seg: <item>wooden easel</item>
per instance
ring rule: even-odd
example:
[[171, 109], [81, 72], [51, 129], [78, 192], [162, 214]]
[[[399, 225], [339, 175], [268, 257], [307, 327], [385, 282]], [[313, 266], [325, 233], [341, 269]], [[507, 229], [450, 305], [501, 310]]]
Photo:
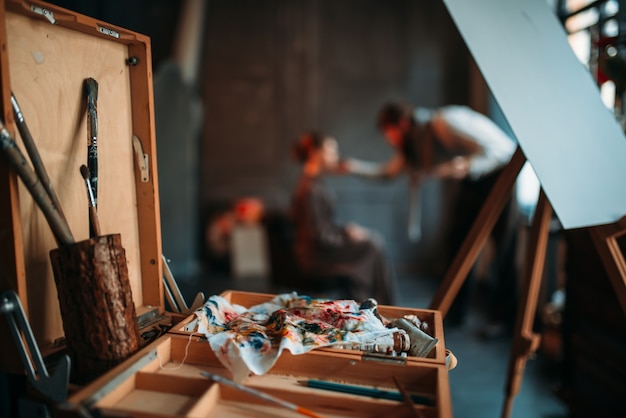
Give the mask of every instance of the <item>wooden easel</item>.
[[[522, 280], [520, 297], [518, 303], [515, 328], [510, 354], [505, 392], [506, 396], [502, 412], [502, 418], [509, 417], [514, 399], [520, 388], [527, 359], [536, 351], [540, 342], [540, 336], [533, 332], [533, 324], [545, 262], [552, 208], [541, 188], [531, 228]], [[527, 159], [519, 146], [510, 161], [498, 178], [460, 249], [455, 257], [431, 303], [429, 309], [440, 310], [444, 318], [492, 231], [512, 192], [517, 178]], [[622, 309], [626, 315], [626, 262], [616, 239], [626, 234], [626, 217], [614, 224], [595, 226], [590, 228], [591, 235], [616, 292]]]

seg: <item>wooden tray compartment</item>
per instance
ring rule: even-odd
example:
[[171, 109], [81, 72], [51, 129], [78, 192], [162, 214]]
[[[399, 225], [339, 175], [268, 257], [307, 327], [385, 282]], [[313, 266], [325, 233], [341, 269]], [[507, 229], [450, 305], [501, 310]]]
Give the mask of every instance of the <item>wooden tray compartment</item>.
[[[314, 350], [305, 356], [294, 356], [286, 352], [266, 375], [251, 375], [242, 383], [272, 395], [312, 410], [326, 417], [411, 417], [418, 413], [425, 417], [448, 417], [452, 415], [447, 373], [444, 365], [426, 364], [412, 366], [369, 361], [354, 361], [354, 357], [320, 350]], [[292, 417], [301, 415], [226, 386], [214, 384], [201, 375], [199, 371], [207, 371], [230, 378], [230, 374], [214, 355], [209, 345], [194, 336], [168, 335], [150, 344], [133, 357], [70, 398], [69, 403], [95, 408], [105, 416], [216, 417]], [[319, 379], [359, 385], [376, 386], [381, 389], [397, 391], [392, 375], [399, 380], [409, 393], [427, 397], [433, 401], [432, 405], [415, 405], [411, 407], [405, 403], [309, 388], [297, 382], [306, 379]]]
[[[405, 359], [408, 364], [415, 363], [421, 363], [446, 364], [446, 352], [443, 328], [443, 321], [439, 311], [424, 309], [408, 308], [380, 305], [377, 310], [381, 315], [387, 318], [399, 318], [409, 314], [415, 315], [422, 321], [428, 323], [431, 328], [429, 334], [439, 340], [436, 345], [426, 357], [417, 357], [409, 356]], [[240, 306], [249, 307], [269, 301], [276, 296], [271, 294], [253, 292], [226, 290], [220, 295], [233, 304], [242, 305]], [[169, 332], [186, 334], [195, 330], [196, 323], [194, 314], [180, 322]], [[331, 348], [320, 348], [319, 350], [362, 357], [363, 352], [354, 350]]]

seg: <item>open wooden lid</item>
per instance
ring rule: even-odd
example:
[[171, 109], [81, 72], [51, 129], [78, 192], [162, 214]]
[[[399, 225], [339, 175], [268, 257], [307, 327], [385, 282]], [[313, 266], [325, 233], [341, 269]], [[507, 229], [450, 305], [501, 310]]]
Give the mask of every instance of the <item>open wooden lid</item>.
[[[98, 211], [102, 234], [120, 234], [126, 254], [132, 291], [138, 315], [150, 307], [164, 308], [158, 185], [157, 179], [152, 68], [149, 38], [46, 3], [28, 3], [16, 0], [5, 0], [0, 11], [0, 35], [4, 47], [0, 56], [4, 121], [23, 153], [27, 155], [16, 128], [10, 104], [11, 90], [15, 95], [61, 204], [75, 241], [89, 239], [89, 225], [87, 191], [79, 169], [87, 160], [88, 129], [84, 80], [92, 76], [98, 83], [97, 111], [98, 121]], [[44, 216], [22, 183], [9, 168], [4, 158], [0, 158], [0, 201], [0, 217], [4, 218], [2, 228], [11, 232], [4, 237], [2, 262], [11, 277], [0, 283], [2, 289], [9, 288], [17, 291], [39, 346], [46, 347], [64, 335], [49, 252], [58, 246]], [[144, 162], [148, 170], [139, 169]]]

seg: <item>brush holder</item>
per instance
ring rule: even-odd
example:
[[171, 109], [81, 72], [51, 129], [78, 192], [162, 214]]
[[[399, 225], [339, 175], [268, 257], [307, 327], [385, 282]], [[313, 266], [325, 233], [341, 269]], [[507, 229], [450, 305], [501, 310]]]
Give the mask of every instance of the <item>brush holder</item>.
[[49, 252], [56, 285], [67, 348], [72, 363], [71, 372], [71, 379], [74, 383], [83, 384], [94, 379], [129, 357], [138, 350], [140, 337], [135, 306], [132, 297], [125, 251], [122, 246], [120, 234], [111, 234], [63, 246]]

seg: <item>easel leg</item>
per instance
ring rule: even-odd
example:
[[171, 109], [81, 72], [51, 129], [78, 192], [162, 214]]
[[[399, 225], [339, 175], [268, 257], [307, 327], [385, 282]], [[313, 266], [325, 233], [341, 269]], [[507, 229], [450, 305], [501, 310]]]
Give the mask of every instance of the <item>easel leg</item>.
[[520, 298], [518, 302], [516, 322], [514, 338], [510, 353], [506, 387], [506, 397], [502, 413], [502, 418], [508, 417], [511, 411], [514, 396], [519, 392], [527, 359], [538, 347], [541, 337], [533, 332], [533, 325], [544, 269], [552, 210], [542, 189], [540, 193], [538, 202], [535, 212], [526, 257], [525, 269]]
[[615, 292], [624, 313], [626, 314], [626, 263], [624, 256], [617, 240], [621, 236], [626, 234], [626, 218], [622, 218], [619, 222], [612, 224], [596, 226], [590, 228], [590, 233]]
[[500, 175], [493, 187], [479, 214], [446, 274], [430, 305], [430, 309], [439, 310], [444, 318], [468, 275], [480, 252], [490, 235], [512, 192], [517, 178], [526, 160], [519, 146], [511, 160]]

